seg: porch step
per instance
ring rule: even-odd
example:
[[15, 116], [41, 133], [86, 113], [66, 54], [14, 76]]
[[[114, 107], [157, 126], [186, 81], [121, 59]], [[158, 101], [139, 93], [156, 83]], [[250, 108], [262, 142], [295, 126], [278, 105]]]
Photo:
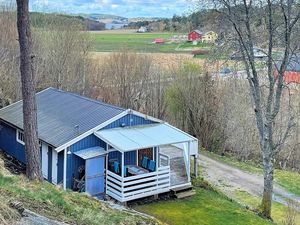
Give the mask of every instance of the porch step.
[[180, 192], [176, 194], [175, 193], [176, 198], [180, 199], [190, 197], [195, 195], [196, 193], [196, 191], [194, 190], [190, 190], [188, 191]]
[[181, 192], [184, 192], [192, 190], [193, 186], [191, 185], [186, 185], [182, 186], [169, 189], [175, 194], [175, 195]]

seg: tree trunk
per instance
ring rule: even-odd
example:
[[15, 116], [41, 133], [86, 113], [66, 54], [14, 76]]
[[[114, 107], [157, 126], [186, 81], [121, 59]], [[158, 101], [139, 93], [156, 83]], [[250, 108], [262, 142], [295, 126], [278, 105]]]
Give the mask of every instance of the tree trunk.
[[262, 201], [261, 208], [262, 216], [266, 218], [271, 219], [271, 209], [272, 203], [273, 187], [274, 169], [273, 162], [273, 158], [270, 154], [266, 154], [262, 153], [264, 154], [263, 158], [264, 174], [264, 188]]
[[40, 153], [38, 140], [37, 127], [37, 111], [35, 91], [36, 84], [33, 65], [33, 61], [34, 57], [32, 54], [32, 43], [29, 20], [29, 9], [28, 11], [29, 0], [17, 0], [17, 23], [19, 39], [20, 51], [20, 67], [22, 87], [23, 107], [23, 117], [24, 133], [25, 143], [26, 161], [27, 165], [26, 170], [27, 177], [31, 180], [42, 180]]

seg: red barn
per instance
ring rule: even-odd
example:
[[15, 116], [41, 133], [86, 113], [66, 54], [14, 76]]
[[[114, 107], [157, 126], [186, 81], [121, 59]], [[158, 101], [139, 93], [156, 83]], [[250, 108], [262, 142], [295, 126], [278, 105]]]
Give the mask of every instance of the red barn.
[[[290, 60], [285, 73], [284, 78], [285, 83], [290, 84], [288, 83], [293, 83], [300, 84], [300, 53], [293, 55]], [[278, 69], [279, 68], [281, 64], [279, 62], [277, 65]], [[274, 73], [277, 74], [277, 71]]]
[[197, 30], [194, 30], [188, 34], [188, 40], [190, 41], [194, 41], [201, 40], [201, 39], [203, 35], [201, 31]]

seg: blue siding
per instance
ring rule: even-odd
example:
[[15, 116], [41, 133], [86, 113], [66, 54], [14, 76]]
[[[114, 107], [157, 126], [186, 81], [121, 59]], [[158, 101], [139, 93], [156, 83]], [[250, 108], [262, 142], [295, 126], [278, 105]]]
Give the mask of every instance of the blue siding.
[[[102, 146], [100, 147], [106, 148], [106, 143], [101, 140], [92, 134], [69, 147], [70, 148], [66, 149], [72, 153], [88, 148], [98, 146]], [[73, 182], [73, 178], [77, 176], [77, 169], [82, 163], [81, 159], [73, 154], [68, 154], [67, 159], [67, 188], [72, 188]]]
[[[102, 129], [108, 129], [120, 127], [124, 124], [127, 126], [132, 126], [156, 123], [148, 119], [134, 115], [130, 114], [118, 119]], [[73, 178], [78, 178], [78, 170], [77, 172], [79, 166], [84, 165], [84, 160], [81, 159], [73, 154], [68, 154], [67, 159], [67, 188], [72, 188], [73, 182]], [[95, 136], [91, 135], [74, 144], [67, 149], [69, 151], [72, 153], [88, 148], [98, 146], [102, 147], [106, 150], [106, 143]], [[126, 152], [124, 156], [124, 161], [125, 165], [136, 164], [136, 159], [137, 155], [136, 151]], [[121, 153], [116, 151], [109, 153], [109, 159], [118, 159], [119, 162], [121, 162]], [[59, 167], [58, 170], [62, 170], [64, 169]]]
[[127, 165], [136, 165], [137, 163], [136, 164], [137, 158], [137, 151], [129, 151], [131, 152], [126, 152], [124, 155], [124, 164]]
[[16, 129], [13, 128], [6, 124], [2, 122], [0, 122], [0, 148], [23, 163], [26, 163], [25, 150], [25, 146], [16, 141]]
[[121, 153], [118, 151], [113, 151], [115, 152], [110, 152], [108, 158], [109, 161], [113, 159], [117, 159], [120, 163], [121, 161]]
[[145, 118], [130, 114], [127, 115], [119, 119], [105, 127], [102, 129], [108, 129], [120, 127], [124, 124], [127, 126], [133, 126], [140, 125], [151, 124], [156, 123], [150, 120], [145, 119]]

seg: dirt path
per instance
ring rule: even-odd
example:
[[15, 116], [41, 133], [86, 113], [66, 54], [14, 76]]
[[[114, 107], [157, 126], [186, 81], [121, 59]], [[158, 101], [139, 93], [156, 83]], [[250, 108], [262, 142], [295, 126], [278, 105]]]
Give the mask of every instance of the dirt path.
[[[262, 196], [263, 188], [263, 176], [259, 175], [251, 174], [234, 167], [213, 159], [203, 155], [200, 155], [200, 164], [203, 169], [203, 174], [206, 179], [228, 195], [233, 197], [236, 190], [242, 190], [256, 196]], [[274, 193], [273, 200], [280, 203], [287, 205], [287, 200], [291, 199], [296, 202], [300, 205], [300, 198], [294, 194], [287, 191], [283, 188], [276, 184], [275, 183], [274, 189]], [[300, 211], [300, 206], [297, 210]]]

